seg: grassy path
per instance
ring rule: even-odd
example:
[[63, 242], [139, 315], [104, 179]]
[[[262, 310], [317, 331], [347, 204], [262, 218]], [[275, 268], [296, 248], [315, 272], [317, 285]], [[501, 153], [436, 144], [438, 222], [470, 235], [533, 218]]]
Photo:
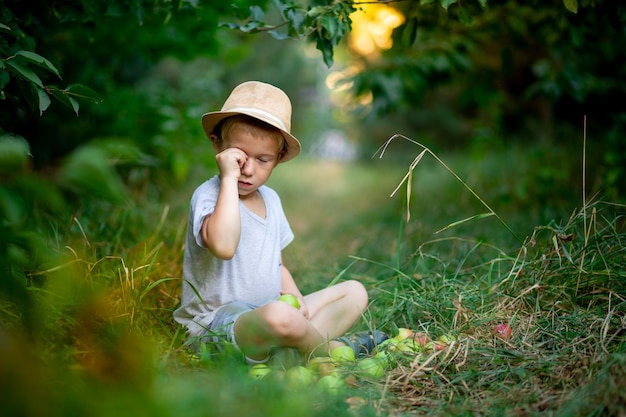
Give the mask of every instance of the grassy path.
[[377, 259], [392, 256], [401, 212], [401, 200], [388, 197], [402, 174], [402, 170], [365, 164], [350, 164], [326, 161], [300, 160], [275, 170], [269, 184], [279, 192], [296, 238], [286, 251], [285, 256], [293, 273], [301, 276], [305, 286], [311, 280], [330, 279], [351, 261], [349, 255], [370, 256], [374, 247]]

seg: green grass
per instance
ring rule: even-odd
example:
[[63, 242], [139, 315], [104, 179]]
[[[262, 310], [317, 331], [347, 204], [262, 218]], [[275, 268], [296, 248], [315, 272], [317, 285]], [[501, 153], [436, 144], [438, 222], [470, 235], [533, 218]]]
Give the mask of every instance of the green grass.
[[[445, 351], [399, 357], [381, 381], [358, 380], [345, 394], [334, 396], [313, 388], [295, 392], [281, 379], [255, 381], [246, 376], [247, 368], [229, 355], [193, 357], [184, 346], [182, 330], [173, 324], [170, 314], [177, 304], [188, 199], [201, 175], [168, 194], [167, 201], [107, 211], [106, 221], [98, 228], [92, 212], [79, 217], [64, 231], [56, 231], [55, 259], [32, 278], [41, 283], [28, 289], [34, 303], [28, 331], [19, 305], [3, 298], [0, 309], [3, 327], [0, 337], [0, 401], [5, 416], [129, 415], [170, 416], [344, 416], [460, 415], [519, 416], [623, 415], [626, 411], [626, 207], [594, 200], [582, 208], [579, 188], [569, 184], [566, 192], [532, 187], [535, 158], [520, 163], [520, 153], [513, 149], [491, 156], [450, 155], [441, 159], [522, 239], [521, 243], [496, 217], [471, 218], [490, 211], [439, 163], [425, 157], [412, 172], [408, 223], [405, 186], [391, 197], [419, 150], [400, 161], [375, 160], [353, 164], [297, 160], [276, 169], [270, 184], [278, 190], [297, 238], [285, 253], [286, 262], [304, 291], [312, 291], [339, 279], [358, 279], [368, 287], [372, 305], [358, 328], [374, 325], [394, 334], [400, 326], [425, 332], [432, 337], [451, 333], [459, 339]], [[507, 322], [514, 332], [507, 340], [497, 337], [494, 325]], [[553, 178], [555, 188], [564, 188]]]

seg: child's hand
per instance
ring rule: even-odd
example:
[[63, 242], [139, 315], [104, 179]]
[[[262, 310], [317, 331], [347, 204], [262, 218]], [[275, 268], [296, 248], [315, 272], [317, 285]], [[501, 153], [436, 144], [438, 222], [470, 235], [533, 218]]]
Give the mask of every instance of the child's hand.
[[295, 307], [302, 313], [304, 317], [308, 320], [310, 315], [309, 312], [308, 307], [306, 304], [304, 297], [301, 295], [296, 296], [290, 293], [281, 291], [280, 294], [281, 296], [286, 295], [295, 296], [299, 305], [297, 305], [291, 304]]
[[308, 321], [309, 319], [309, 312], [308, 307], [303, 297], [299, 297], [298, 299], [300, 304], [300, 308], [299, 309], [303, 315]]
[[228, 148], [216, 155], [216, 160], [222, 180], [231, 177], [237, 180], [241, 177], [241, 170], [248, 158], [247, 154], [240, 149], [236, 148]]

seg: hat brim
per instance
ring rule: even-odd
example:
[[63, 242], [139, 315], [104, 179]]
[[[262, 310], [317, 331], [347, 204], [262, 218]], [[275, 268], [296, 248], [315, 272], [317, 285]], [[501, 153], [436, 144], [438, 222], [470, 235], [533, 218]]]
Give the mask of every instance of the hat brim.
[[258, 114], [239, 112], [217, 111], [207, 113], [202, 116], [202, 126], [205, 133], [209, 138], [220, 121], [228, 117], [241, 114], [253, 117], [266, 123], [279, 130], [282, 134], [286, 142], [286, 152], [278, 163], [286, 162], [294, 158], [300, 154], [301, 150], [301, 145], [298, 139], [290, 133], [283, 129], [275, 125], [275, 121]]

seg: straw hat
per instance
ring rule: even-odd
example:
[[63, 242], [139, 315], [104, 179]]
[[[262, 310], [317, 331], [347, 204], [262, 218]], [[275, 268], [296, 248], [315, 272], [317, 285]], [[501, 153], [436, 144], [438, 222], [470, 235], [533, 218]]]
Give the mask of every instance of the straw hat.
[[202, 126], [208, 137], [212, 133], [216, 125], [224, 118], [239, 114], [251, 116], [279, 129], [282, 133], [286, 142], [286, 152], [280, 162], [285, 162], [295, 157], [300, 153], [301, 147], [300, 142], [290, 133], [291, 123], [291, 103], [288, 97], [281, 89], [266, 83], [255, 81], [247, 81], [234, 88], [220, 111], [206, 113], [202, 117]]

